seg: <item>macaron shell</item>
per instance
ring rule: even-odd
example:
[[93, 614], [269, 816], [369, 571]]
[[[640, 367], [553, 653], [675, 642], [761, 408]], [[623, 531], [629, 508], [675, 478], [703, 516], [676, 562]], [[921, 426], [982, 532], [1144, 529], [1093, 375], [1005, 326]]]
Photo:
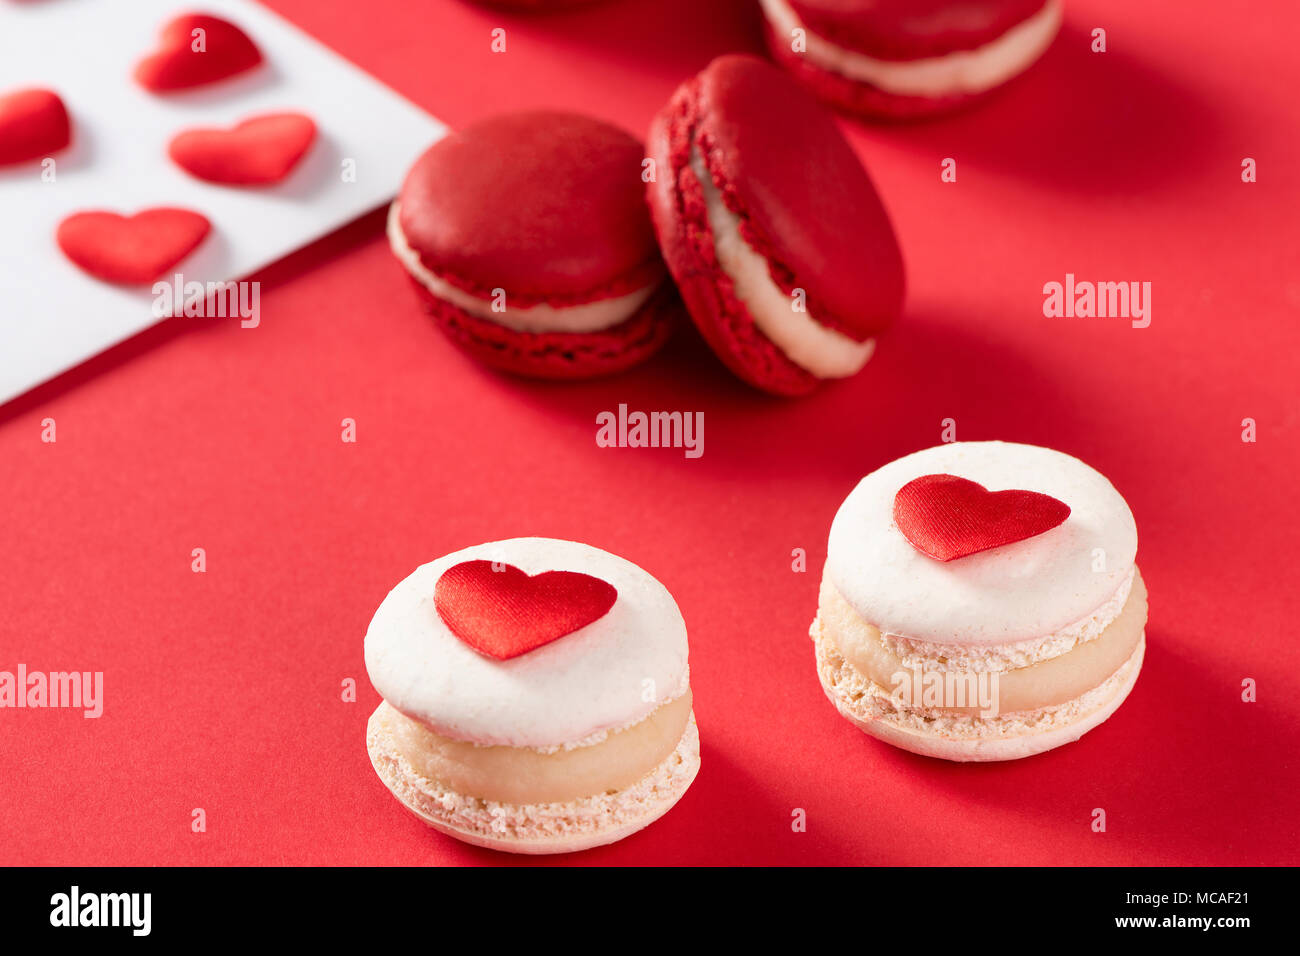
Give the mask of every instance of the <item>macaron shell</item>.
[[1051, 709], [1021, 715], [1022, 732], [980, 736], [959, 736], [938, 731], [932, 723], [922, 720], [905, 721], [879, 713], [876, 700], [888, 706], [894, 705], [889, 690], [864, 680], [843, 658], [814, 622], [811, 634], [814, 641], [818, 676], [824, 692], [841, 716], [869, 735], [891, 745], [919, 755], [959, 762], [992, 762], [1026, 758], [1076, 741], [1109, 719], [1131, 693], [1142, 667], [1146, 648], [1145, 633], [1131, 656], [1105, 684], [1110, 685], [1079, 697], [1073, 706], [1083, 705], [1091, 696], [1100, 695], [1094, 705], [1071, 720], [1051, 720]]
[[651, 283], [661, 270], [660, 257], [643, 198], [643, 145], [624, 131], [597, 119], [563, 112], [537, 111], [501, 115], [456, 132], [435, 143], [411, 168], [400, 193], [400, 227], [423, 265], [440, 278], [486, 300], [497, 287], [505, 290], [512, 304], [523, 307], [535, 304], [572, 305], [618, 296]]
[[789, 5], [807, 28], [834, 44], [875, 58], [901, 61], [941, 56], [954, 52], [974, 49], [994, 41], [1018, 24], [1042, 10], [1046, 0], [788, 0]]
[[571, 8], [596, 4], [605, 0], [470, 0], [475, 4], [485, 7], [506, 10], [513, 10], [532, 13], [542, 13], [565, 10]]
[[611, 328], [595, 332], [573, 333], [556, 332], [540, 333], [522, 332], [473, 315], [451, 303], [436, 297], [415, 278], [410, 277], [420, 299], [443, 332], [462, 350], [480, 362], [503, 371], [528, 377], [557, 380], [572, 380], [592, 378], [624, 371], [644, 361], [658, 351], [671, 335], [681, 304], [668, 281], [632, 316]]
[[879, 333], [899, 315], [905, 289], [902, 258], [891, 222], [865, 169], [826, 109], [772, 65], [751, 56], [731, 55], [715, 59], [701, 75], [696, 135], [705, 162], [730, 209], [741, 218], [744, 238], [770, 261], [773, 277], [784, 290], [805, 289], [809, 314], [822, 324], [861, 342]]
[[[365, 664], [372, 684], [392, 707], [444, 737], [481, 744], [542, 748], [589, 743], [593, 736], [631, 726], [686, 690], [689, 679], [687, 628], [669, 591], [650, 574], [630, 561], [581, 543], [545, 538], [516, 538], [473, 546], [424, 564], [393, 588], [373, 616], [364, 641]], [[438, 580], [446, 570], [468, 559], [509, 563], [529, 575], [550, 571], [577, 571], [601, 579], [615, 588], [617, 599], [605, 615], [578, 630], [529, 653], [505, 661], [486, 657], [457, 637], [437, 611], [435, 595]]]
[[754, 387], [789, 398], [807, 394], [817, 387], [819, 380], [784, 356], [778, 347], [759, 330], [744, 304], [736, 297], [732, 283], [719, 266], [701, 185], [689, 163], [698, 84], [698, 77], [681, 86], [665, 108], [654, 118], [648, 139], [649, 152], [657, 163], [658, 175], [647, 184], [647, 198], [663, 254], [692, 319], [711, 349], [734, 374]]
[[[865, 476], [842, 503], [832, 523], [827, 550], [827, 576], [858, 614], [883, 632], [918, 641], [988, 646], [1045, 638], [1084, 619], [1106, 604], [1133, 573], [1138, 542], [1136, 524], [1127, 503], [1106, 477], [1076, 458], [1052, 449], [1016, 443], [989, 441], [946, 443], [896, 459]], [[914, 479], [927, 474], [952, 474], [977, 482], [992, 492], [1018, 488], [1052, 496], [1072, 508], [1068, 520], [1043, 534], [949, 562], [939, 562], [916, 549], [897, 527], [892, 506], [898, 490]]]
[[400, 752], [382, 718], [386, 705], [381, 704], [367, 723], [367, 748], [373, 769], [402, 805], [424, 823], [448, 836], [476, 846], [517, 854], [536, 855], [575, 852], [619, 841], [650, 825], [674, 807], [696, 778], [700, 767], [699, 734], [693, 713], [673, 754], [631, 787], [565, 803], [527, 804], [491, 803], [450, 791], [422, 776]]
[[955, 94], [939, 97], [907, 96], [889, 92], [816, 65], [805, 55], [793, 52], [789, 40], [777, 34], [770, 22], [764, 20], [763, 31], [767, 45], [774, 59], [802, 86], [823, 102], [843, 112], [874, 119], [903, 122], [928, 118], [957, 110], [988, 98], [1001, 87], [974, 94]]

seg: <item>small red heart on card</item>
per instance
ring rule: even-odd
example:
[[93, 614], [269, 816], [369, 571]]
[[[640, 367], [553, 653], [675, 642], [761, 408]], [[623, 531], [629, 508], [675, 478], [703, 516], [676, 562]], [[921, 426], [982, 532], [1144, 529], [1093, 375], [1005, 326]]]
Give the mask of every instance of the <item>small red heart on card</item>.
[[161, 207], [142, 211], [129, 218], [109, 211], [90, 211], [73, 214], [59, 224], [56, 236], [58, 244], [67, 257], [86, 272], [108, 282], [134, 284], [149, 283], [180, 262], [202, 242], [212, 227], [206, 217], [186, 209]]
[[510, 564], [474, 559], [455, 565], [444, 572], [435, 585], [435, 606], [444, 623], [463, 642], [483, 655], [503, 661], [520, 656], [569, 634], [603, 617], [616, 602], [617, 589], [603, 580], [580, 572], [550, 571], [531, 576]]
[[173, 161], [198, 178], [212, 182], [235, 185], [264, 185], [281, 181], [302, 158], [315, 139], [316, 126], [312, 119], [304, 114], [288, 112], [262, 115], [246, 119], [230, 129], [195, 129], [182, 132], [172, 139], [167, 150]]
[[71, 140], [71, 123], [64, 103], [56, 93], [45, 89], [33, 88], [15, 91], [0, 97], [0, 165], [19, 163], [45, 157], [67, 147]]
[[139, 61], [134, 72], [135, 78], [145, 88], [155, 92], [165, 92], [204, 85], [233, 76], [251, 69], [262, 62], [262, 55], [251, 39], [235, 24], [214, 16], [202, 14], [184, 14], [168, 22], [161, 31], [158, 51]]
[[921, 476], [909, 482], [896, 493], [893, 506], [894, 518], [901, 532], [918, 551], [945, 562], [1036, 536], [1062, 524], [1072, 512], [1069, 506], [1051, 496], [1027, 490], [989, 491], [974, 481], [947, 474]]

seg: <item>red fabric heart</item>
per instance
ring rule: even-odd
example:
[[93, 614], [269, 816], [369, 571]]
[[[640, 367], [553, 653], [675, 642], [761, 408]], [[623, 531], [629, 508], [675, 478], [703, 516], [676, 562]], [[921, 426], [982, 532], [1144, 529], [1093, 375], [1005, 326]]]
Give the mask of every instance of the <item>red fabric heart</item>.
[[183, 259], [200, 244], [210, 231], [210, 223], [204, 216], [186, 209], [161, 207], [142, 211], [131, 217], [105, 211], [77, 212], [62, 221], [57, 230], [57, 241], [64, 254], [87, 273], [109, 282], [135, 284], [150, 283]]
[[215, 16], [200, 14], [185, 14], [170, 20], [161, 31], [158, 51], [142, 59], [135, 68], [134, 76], [141, 85], [154, 92], [165, 92], [200, 86], [230, 77], [251, 69], [262, 62], [262, 55], [251, 39], [235, 24]]
[[945, 562], [1039, 535], [1063, 523], [1072, 512], [1069, 506], [1051, 496], [1026, 490], [989, 491], [974, 481], [948, 474], [932, 474], [913, 479], [900, 489], [894, 499], [893, 514], [900, 531], [917, 550], [940, 561]]
[[15, 91], [0, 97], [0, 165], [18, 163], [45, 157], [68, 146], [71, 140], [71, 125], [65, 105], [57, 94], [47, 89], [32, 88]]
[[197, 178], [218, 183], [237, 185], [264, 185], [281, 181], [301, 159], [316, 137], [316, 125], [310, 117], [299, 113], [286, 112], [251, 117], [228, 129], [194, 129], [183, 132], [173, 138], [168, 147], [169, 154], [176, 163]]
[[460, 640], [481, 654], [500, 660], [515, 658], [569, 634], [603, 617], [616, 601], [618, 591], [609, 583], [581, 572], [551, 571], [531, 576], [509, 564], [488, 561], [474, 560], [460, 563], [445, 571], [435, 585], [435, 606], [440, 617]]

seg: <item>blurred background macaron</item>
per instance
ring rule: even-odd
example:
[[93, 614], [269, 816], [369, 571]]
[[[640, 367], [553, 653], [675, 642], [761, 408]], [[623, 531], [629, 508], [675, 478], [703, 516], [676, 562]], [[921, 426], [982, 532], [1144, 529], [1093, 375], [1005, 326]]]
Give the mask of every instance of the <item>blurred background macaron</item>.
[[463, 350], [488, 365], [522, 375], [559, 379], [585, 378], [623, 370], [651, 356], [667, 339], [678, 304], [660, 255], [644, 200], [642, 145], [628, 133], [600, 120], [566, 112], [536, 111], [500, 115], [444, 137], [417, 159], [389, 213], [388, 231], [391, 247], [442, 330]]
[[899, 314], [904, 294], [903, 261], [890, 219], [865, 169], [828, 112], [775, 67], [751, 55], [725, 55], [680, 87], [652, 122], [647, 147], [656, 169], [646, 188], [652, 216], [664, 257], [697, 327], [718, 356], [738, 377], [765, 391], [788, 397], [808, 393], [822, 380], [854, 376], [872, 356], [876, 338]]
[[475, 5], [509, 11], [546, 13], [605, 2], [605, 0], [470, 0]]
[[1062, 17], [1062, 0], [759, 0], [765, 20], [765, 35], [774, 58], [818, 97], [840, 109], [867, 116], [888, 119], [921, 117], [959, 107], [994, 90], [1030, 67], [1046, 50], [1058, 32]]

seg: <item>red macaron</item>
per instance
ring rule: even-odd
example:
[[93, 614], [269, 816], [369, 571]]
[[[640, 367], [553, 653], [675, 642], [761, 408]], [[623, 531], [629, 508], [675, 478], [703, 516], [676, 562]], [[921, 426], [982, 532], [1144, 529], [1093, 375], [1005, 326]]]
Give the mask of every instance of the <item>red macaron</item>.
[[768, 45], [775, 59], [821, 99], [840, 109], [874, 118], [901, 119], [924, 117], [959, 107], [985, 96], [1031, 66], [1049, 46], [1061, 24], [1062, 0], [761, 0]]
[[501, 115], [447, 136], [424, 153], [411, 169], [389, 214], [389, 242], [439, 326], [465, 351], [493, 367], [528, 376], [565, 379], [590, 377], [622, 370], [647, 358], [667, 340], [678, 303], [661, 258], [644, 200], [644, 146], [629, 134], [600, 120], [565, 112], [539, 111]]
[[647, 187], [651, 213], [663, 253], [694, 322], [715, 352], [742, 380], [781, 396], [807, 394], [823, 379], [854, 375], [870, 357], [875, 338], [899, 315], [904, 291], [904, 265], [891, 223], [870, 178], [828, 112], [775, 67], [750, 55], [727, 55], [714, 60], [702, 73], [683, 84], [651, 124], [648, 147], [657, 172]]

